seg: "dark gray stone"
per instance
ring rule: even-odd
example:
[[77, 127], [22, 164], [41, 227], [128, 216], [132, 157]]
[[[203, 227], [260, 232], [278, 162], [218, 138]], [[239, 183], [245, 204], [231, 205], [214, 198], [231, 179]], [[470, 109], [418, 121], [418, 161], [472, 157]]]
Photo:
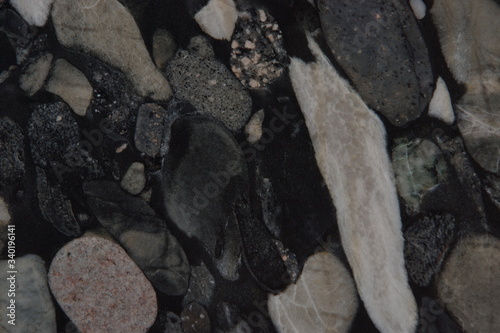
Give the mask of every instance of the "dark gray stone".
[[236, 305], [230, 303], [224, 302], [219, 302], [216, 307], [216, 314], [217, 322], [220, 328], [224, 331], [228, 331], [234, 328], [238, 322], [240, 315], [240, 311]]
[[405, 241], [405, 246], [404, 251], [407, 270], [410, 277], [414, 282], [420, 286], [428, 286], [433, 276], [440, 271], [444, 259], [455, 239], [456, 232], [455, 231], [456, 226], [454, 217], [451, 214], [443, 215], [426, 216], [412, 224], [404, 233]]
[[203, 262], [200, 266], [191, 266], [191, 276], [189, 285], [188, 290], [183, 300], [183, 305], [186, 305], [190, 303], [195, 301], [205, 306], [209, 306], [211, 302], [213, 297], [216, 284], [214, 278]]
[[67, 236], [74, 237], [81, 235], [80, 227], [73, 213], [70, 200], [65, 196], [61, 188], [58, 184], [53, 184], [47, 179], [44, 169], [36, 167], [37, 196], [40, 209], [44, 218], [52, 224], [58, 231]]
[[0, 188], [11, 184], [23, 176], [25, 171], [24, 138], [21, 128], [18, 124], [8, 117], [1, 117], [0, 122]]
[[204, 307], [197, 303], [193, 302], [186, 306], [183, 310], [181, 314], [182, 326], [184, 333], [207, 333], [211, 332], [211, 326], [209, 317]]
[[85, 183], [83, 187], [84, 193], [87, 197], [87, 201], [92, 211], [100, 222], [120, 243], [156, 288], [168, 295], [184, 295], [188, 287], [190, 268], [186, 255], [177, 240], [168, 230], [164, 221], [160, 219], [146, 202], [125, 192], [116, 183], [108, 181], [93, 181]]
[[427, 48], [411, 9], [406, 0], [393, 0], [389, 1], [377, 0], [360, 1], [342, 0], [324, 0], [318, 2], [321, 24], [328, 44], [336, 60], [345, 71], [368, 106], [382, 113], [394, 126], [403, 126], [421, 115], [432, 96], [434, 79]]
[[135, 132], [135, 145], [138, 150], [154, 158], [158, 154], [165, 130], [164, 125], [165, 119], [167, 116], [167, 111], [157, 104], [149, 103], [147, 104], [143, 104], [139, 109]]

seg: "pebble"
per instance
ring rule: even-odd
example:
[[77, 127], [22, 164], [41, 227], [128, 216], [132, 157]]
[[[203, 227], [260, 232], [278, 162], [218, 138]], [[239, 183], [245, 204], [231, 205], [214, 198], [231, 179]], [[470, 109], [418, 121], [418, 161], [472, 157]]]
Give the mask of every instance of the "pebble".
[[450, 126], [455, 120], [455, 116], [448, 89], [443, 79], [439, 77], [436, 83], [436, 87], [433, 95], [431, 100], [429, 104], [429, 109], [428, 114], [431, 116], [441, 120]]
[[245, 132], [247, 135], [247, 141], [252, 144], [258, 142], [262, 136], [262, 123], [264, 119], [264, 114], [265, 116], [264, 110], [260, 110], [253, 114], [249, 121], [245, 127]]
[[91, 101], [93, 93], [93, 89], [85, 75], [72, 65], [63, 59], [58, 59], [55, 63], [45, 89], [61, 97], [71, 108], [76, 114], [83, 117], [86, 113]]
[[235, 25], [238, 15], [236, 6], [233, 0], [209, 0], [207, 4], [195, 14], [194, 18], [202, 30], [210, 36], [216, 39], [221, 39], [230, 40], [234, 30]]
[[308, 258], [304, 265], [303, 271], [296, 284], [292, 284], [281, 294], [269, 296], [268, 305], [269, 313], [278, 332], [348, 332], [357, 310], [359, 302], [354, 281], [349, 272], [337, 258], [328, 252], [320, 252]]
[[165, 122], [168, 117], [167, 111], [159, 105], [151, 103], [147, 103], [142, 105], [139, 109], [135, 131], [135, 144], [138, 150], [152, 157], [156, 156], [160, 150], [161, 143], [164, 135], [167, 130]]
[[191, 274], [189, 286], [186, 294], [183, 300], [183, 304], [184, 306], [192, 302], [196, 302], [200, 304], [205, 306], [209, 306], [213, 298], [216, 285], [214, 277], [211, 274], [204, 263], [204, 262], [199, 266], [191, 266]]
[[19, 84], [21, 88], [25, 91], [28, 96], [32, 96], [36, 93], [42, 88], [49, 73], [52, 63], [53, 55], [50, 53], [45, 53], [45, 54], [36, 59], [32, 62], [27, 65], [23, 70], [19, 78]]
[[35, 26], [40, 27], [44, 26], [48, 18], [51, 6], [54, 0], [39, 0], [35, 1], [27, 0], [10, 0], [11, 5], [18, 11], [25, 21], [31, 25]]
[[184, 333], [207, 333], [211, 332], [211, 327], [210, 320], [208, 314], [203, 306], [197, 303], [193, 302], [186, 306], [184, 308], [181, 314], [182, 326]]
[[[3, 313], [0, 317], [0, 331], [12, 333], [27, 333], [31, 332], [44, 333], [53, 333], [57, 331], [56, 320], [56, 313], [47, 282], [47, 274], [45, 263], [39, 256], [33, 254], [30, 254], [15, 258], [15, 269], [11, 268], [8, 260], [0, 260], [0, 288], [4, 291], [0, 295], [0, 303]], [[8, 308], [11, 304], [13, 299], [15, 308], [13, 318], [8, 315], [11, 311]], [[9, 296], [9, 289], [13, 289], [13, 297]], [[8, 271], [15, 271], [18, 273], [12, 274]], [[9, 279], [14, 275], [14, 280]], [[15, 287], [11, 286], [14, 282]]]
[[70, 242], [58, 251], [51, 263], [49, 273], [49, 283], [51, 291], [58, 303], [66, 314], [81, 332], [145, 332], [154, 322], [157, 312], [157, 303], [155, 291], [147, 279], [122, 248], [114, 243], [98, 237], [83, 237]]
[[24, 136], [21, 127], [9, 117], [0, 117], [0, 124], [0, 187], [4, 187], [12, 184], [19, 179], [24, 176], [25, 172]]
[[55, 0], [52, 11], [52, 19], [59, 42], [67, 47], [88, 52], [97, 56], [102, 60], [122, 70], [133, 84], [140, 95], [158, 100], [168, 100], [172, 95], [172, 91], [168, 82], [155, 66], [147, 50], [138, 27], [129, 11], [117, 0], [77, 0], [69, 2], [62, 0]]
[[500, 317], [497, 312], [500, 307], [500, 261], [500, 240], [492, 235], [482, 234], [461, 239], [455, 247], [446, 262], [437, 282], [437, 292], [440, 299], [445, 305], [448, 310], [457, 320], [465, 332], [500, 332]]
[[142, 199], [131, 195], [121, 189], [118, 184], [108, 181], [91, 181], [84, 184], [83, 189], [92, 212], [107, 230], [127, 251], [132, 259], [141, 269], [155, 287], [166, 295], [178, 296], [186, 293], [189, 281], [190, 269], [186, 255], [176, 238], [169, 232], [164, 221], [158, 217], [151, 207]]
[[146, 182], [144, 171], [144, 164], [139, 162], [133, 162], [128, 169], [122, 179], [120, 183], [121, 187], [128, 192], [134, 195], [138, 194], [144, 189]]
[[153, 34], [152, 48], [153, 48], [152, 52], [154, 61], [159, 70], [164, 70], [169, 60], [174, 56], [177, 49], [177, 45], [171, 33], [164, 29], [159, 29]]

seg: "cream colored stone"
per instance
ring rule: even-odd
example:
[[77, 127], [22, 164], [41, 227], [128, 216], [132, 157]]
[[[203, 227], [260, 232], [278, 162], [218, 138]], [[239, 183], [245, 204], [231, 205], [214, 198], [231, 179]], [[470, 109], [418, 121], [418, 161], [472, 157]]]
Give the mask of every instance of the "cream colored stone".
[[123, 189], [134, 195], [138, 194], [144, 189], [146, 182], [144, 171], [144, 164], [137, 162], [132, 163], [127, 171], [123, 177], [120, 184]]
[[444, 303], [446, 307], [456, 319], [466, 333], [500, 332], [500, 240], [490, 235], [476, 235], [459, 241], [447, 260], [437, 283], [438, 296]]
[[327, 185], [336, 208], [338, 224], [343, 246], [354, 275], [359, 293], [371, 318], [381, 332], [410, 333], [415, 332], [417, 320], [417, 309], [414, 297], [408, 284], [403, 255], [403, 241], [399, 208], [394, 177], [386, 147], [386, 133], [382, 122], [364, 103], [359, 96], [337, 72], [312, 38], [308, 36], [310, 49], [316, 58], [315, 62], [306, 63], [292, 56], [290, 67], [290, 75], [293, 87], [306, 122], [313, 144], [318, 165]]
[[281, 332], [293, 332], [297, 333], [310, 332], [321, 333], [325, 332], [336, 333], [348, 332], [357, 310], [358, 304], [358, 298], [354, 282], [349, 272], [337, 258], [328, 252], [322, 252], [309, 257], [305, 264], [301, 275], [295, 284], [290, 285], [285, 291], [277, 295], [270, 295], [268, 301], [269, 313], [277, 330]]
[[157, 67], [162, 70], [164, 69], [167, 63], [174, 55], [177, 49], [177, 46], [173, 37], [167, 30], [162, 29], [158, 29], [153, 36], [153, 40], [152, 44], [153, 48], [152, 52], [154, 61]]
[[152, 61], [143, 41], [141, 34], [132, 16], [127, 9], [116, 0], [56, 0], [53, 5], [52, 16], [57, 37], [64, 46], [76, 49], [84, 50], [117, 67], [125, 73], [134, 85], [139, 94], [159, 100], [168, 100], [172, 95], [171, 88], [165, 77], [161, 74]]
[[429, 109], [428, 114], [433, 117], [437, 118], [450, 125], [455, 121], [455, 116], [452, 105], [448, 89], [443, 79], [439, 77], [436, 83], [435, 91], [431, 100], [429, 104]]
[[253, 115], [245, 127], [245, 132], [247, 135], [247, 140], [248, 142], [253, 144], [259, 141], [262, 136], [263, 132], [262, 131], [262, 123], [264, 119], [265, 113], [264, 115], [264, 110], [259, 110]]
[[238, 16], [235, 4], [233, 0], [210, 0], [207, 5], [197, 12], [194, 18], [204, 32], [216, 39], [221, 39], [230, 40], [233, 33]]
[[83, 73], [63, 59], [57, 59], [51, 72], [51, 75], [46, 85], [46, 90], [60, 96], [72, 109], [78, 116], [85, 116], [88, 107], [92, 99], [93, 89], [89, 82]]
[[19, 84], [21, 88], [25, 91], [28, 96], [32, 96], [36, 93], [42, 88], [49, 73], [51, 66], [53, 57], [51, 53], [46, 53], [31, 64], [23, 71], [19, 78]]

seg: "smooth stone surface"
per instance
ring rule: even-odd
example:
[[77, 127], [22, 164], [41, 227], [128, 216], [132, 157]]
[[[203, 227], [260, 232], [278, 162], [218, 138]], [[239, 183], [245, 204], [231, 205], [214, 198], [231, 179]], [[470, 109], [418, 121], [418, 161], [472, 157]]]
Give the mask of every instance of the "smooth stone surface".
[[72, 65], [63, 59], [57, 59], [51, 72], [51, 75], [46, 85], [46, 90], [60, 96], [72, 109], [78, 116], [84, 116], [92, 98], [93, 93], [93, 89], [85, 75]]
[[204, 262], [199, 266], [191, 266], [191, 275], [188, 289], [183, 301], [184, 306], [192, 302], [196, 302], [200, 304], [205, 306], [209, 306], [211, 302], [214, 295], [214, 291], [216, 286], [214, 277], [211, 274], [204, 263]]
[[32, 96], [42, 88], [49, 73], [51, 67], [53, 56], [51, 53], [46, 53], [27, 66], [23, 71], [19, 78], [19, 84], [21, 88], [25, 91], [28, 96]]
[[[11, 269], [7, 260], [0, 260], [0, 288], [4, 291], [0, 295], [0, 305], [4, 313], [0, 317], [0, 331], [12, 333], [53, 333], [57, 331], [56, 320], [56, 313], [47, 282], [47, 273], [44, 261], [37, 255], [29, 254], [15, 259], [15, 270], [18, 272], [15, 274], [15, 297], [8, 297], [8, 292], [10, 288], [10, 278], [12, 274], [8, 273]], [[12, 319], [6, 315], [11, 299], [15, 299], [15, 327], [7, 322]]]
[[132, 16], [125, 7], [116, 0], [77, 0], [73, 1], [57, 0], [53, 4], [52, 17], [57, 37], [64, 46], [79, 50], [83, 50], [96, 56], [108, 63], [121, 69], [128, 77], [140, 95], [158, 100], [167, 100], [173, 95], [169, 84], [163, 75], [158, 70], [153, 63], [142, 39], [141, 34]]
[[238, 228], [233, 216], [232, 205], [235, 195], [237, 183], [246, 176], [246, 163], [234, 137], [219, 123], [201, 116], [191, 116], [178, 119], [172, 127], [172, 140], [170, 144], [170, 150], [163, 164], [163, 187], [166, 209], [170, 218], [187, 236], [199, 239], [213, 259], [219, 271], [225, 279], [237, 280], [240, 263], [241, 244]]
[[91, 210], [96, 216], [100, 223], [110, 232], [127, 251], [136, 264], [140, 267], [156, 288], [168, 295], [184, 295], [188, 287], [190, 270], [186, 255], [175, 237], [169, 232], [164, 221], [158, 217], [151, 207], [144, 201], [125, 192], [116, 183], [108, 181], [92, 181], [84, 184], [83, 190]]
[[24, 175], [25, 171], [24, 135], [20, 126], [9, 117], [0, 117], [0, 124], [0, 187], [8, 186], [13, 183]]
[[232, 131], [236, 131], [243, 127], [250, 115], [252, 104], [251, 98], [238, 81], [227, 69], [224, 65], [212, 58], [204, 58], [194, 53], [181, 50], [176, 55], [169, 63], [167, 67], [166, 73], [171, 83], [177, 97], [189, 101], [197, 110], [210, 115], [220, 120]]
[[137, 118], [134, 141], [138, 150], [152, 157], [156, 156], [160, 150], [162, 140], [167, 130], [166, 125], [166, 120], [168, 117], [167, 111], [159, 105], [151, 103], [142, 105], [139, 109], [139, 112]]
[[260, 110], [253, 114], [249, 121], [245, 127], [245, 133], [247, 136], [247, 141], [252, 144], [258, 142], [262, 136], [262, 124], [265, 115], [264, 110]]
[[424, 1], [422, 0], [410, 0], [409, 3], [415, 16], [418, 20], [420, 20], [424, 18], [426, 14], [426, 5]]
[[182, 326], [184, 333], [207, 333], [211, 332], [211, 326], [209, 317], [204, 307], [197, 303], [193, 302], [186, 306], [184, 308], [181, 314]]
[[48, 180], [45, 172], [42, 168], [36, 167], [36, 185], [38, 204], [44, 218], [51, 223], [53, 227], [66, 236], [73, 237], [79, 236], [81, 232], [80, 227], [73, 213], [71, 202], [64, 194], [59, 184], [54, 184]]
[[7, 227], [9, 224], [11, 220], [11, 216], [9, 212], [8, 206], [3, 197], [0, 196], [0, 254], [4, 253], [3, 252], [4, 247], [7, 243]]
[[205, 6], [195, 14], [194, 18], [204, 32], [216, 39], [221, 39], [230, 40], [238, 17], [236, 6], [233, 0], [209, 0], [206, 6]]
[[128, 192], [134, 195], [138, 194], [144, 189], [146, 182], [144, 171], [144, 164], [139, 162], [133, 162], [128, 169], [122, 179], [120, 183], [121, 187]]
[[31, 25], [34, 25], [40, 27], [44, 26], [46, 22], [50, 12], [50, 8], [54, 0], [10, 0], [11, 5], [19, 12], [25, 21]]
[[149, 281], [121, 247], [110, 241], [96, 237], [83, 237], [70, 242], [58, 251], [51, 264], [49, 272], [49, 283], [51, 291], [60, 306], [81, 332], [114, 332], [118, 333], [129, 332], [145, 332], [154, 322], [157, 311], [157, 302], [155, 292]]
[[455, 116], [450, 97], [448, 89], [443, 79], [440, 76], [437, 81], [433, 96], [429, 104], [429, 108], [428, 115], [441, 120], [450, 126], [455, 120]]
[[305, 264], [301, 275], [296, 283], [291, 285], [281, 294], [269, 296], [268, 305], [269, 313], [278, 332], [348, 332], [357, 310], [359, 302], [354, 281], [349, 272], [337, 258], [328, 252], [320, 252], [308, 258]]
[[500, 307], [500, 253], [500, 239], [484, 234], [470, 237], [460, 240], [451, 253], [438, 280], [437, 286], [438, 296], [444, 303], [446, 307], [457, 320], [465, 332], [500, 332], [500, 317], [497, 312]]
[[406, 265], [409, 277], [420, 286], [428, 286], [434, 275], [440, 271], [443, 262], [455, 239], [456, 234], [455, 227], [456, 229], [455, 219], [451, 214], [445, 215], [436, 215], [426, 216], [416, 221], [404, 232], [405, 242], [405, 249], [404, 249]]
[[399, 194], [402, 198], [410, 215], [419, 212], [421, 201], [424, 195], [435, 186], [446, 181], [449, 177], [449, 173], [447, 164], [439, 147], [430, 140], [418, 138], [410, 142], [406, 138], [395, 141], [396, 145], [392, 151], [392, 162], [396, 178], [396, 183]]
[[155, 65], [161, 70], [164, 70], [169, 60], [174, 56], [177, 49], [177, 45], [172, 35], [169, 31], [163, 29], [159, 29], [153, 34], [152, 49], [152, 53]]
[[316, 159], [336, 208], [337, 220], [343, 248], [353, 271], [358, 291], [373, 322], [380, 331], [399, 333], [415, 332], [417, 321], [417, 306], [412, 292], [408, 284], [404, 261], [400, 214], [395, 181], [386, 147], [386, 132], [381, 120], [366, 106], [359, 96], [337, 72], [312, 38], [308, 36], [309, 47], [316, 58], [316, 62], [306, 63], [293, 56], [290, 66], [291, 81], [306, 122], [316, 154]]
[[407, 0], [372, 1], [360, 3], [356, 1], [346, 0], [329, 0], [318, 2], [321, 23], [327, 42], [337, 61], [352, 81], [358, 92], [369, 107], [383, 114], [394, 126], [403, 126], [419, 117], [426, 107], [432, 95], [434, 79], [427, 48]]

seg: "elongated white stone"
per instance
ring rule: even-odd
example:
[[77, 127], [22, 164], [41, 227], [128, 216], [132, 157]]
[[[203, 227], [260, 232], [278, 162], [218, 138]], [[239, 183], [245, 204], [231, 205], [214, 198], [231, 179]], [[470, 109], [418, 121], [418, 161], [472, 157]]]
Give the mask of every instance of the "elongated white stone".
[[450, 125], [455, 121], [455, 116], [452, 105], [448, 89], [443, 79], [439, 77], [436, 83], [435, 92], [434, 90], [433, 96], [429, 104], [429, 110], [428, 114], [433, 117], [437, 118]]
[[424, 18], [426, 14], [426, 6], [423, 0], [409, 0], [410, 5], [415, 16], [419, 20]]
[[380, 331], [397, 333], [414, 332], [416, 328], [417, 313], [415, 300], [408, 285], [404, 262], [401, 224], [394, 177], [386, 147], [385, 130], [381, 121], [363, 102], [354, 90], [338, 74], [312, 38], [308, 37], [310, 49], [316, 57], [316, 62], [306, 63], [299, 59], [292, 58], [290, 66], [290, 74], [294, 90], [303, 113], [315, 149], [317, 162], [337, 209], [337, 218], [343, 246], [354, 275], [359, 293], [372, 320]]
[[233, 0], [210, 0], [207, 5], [197, 12], [194, 18], [204, 32], [216, 39], [223, 39], [230, 40], [233, 33], [236, 21], [238, 16], [235, 4]]

